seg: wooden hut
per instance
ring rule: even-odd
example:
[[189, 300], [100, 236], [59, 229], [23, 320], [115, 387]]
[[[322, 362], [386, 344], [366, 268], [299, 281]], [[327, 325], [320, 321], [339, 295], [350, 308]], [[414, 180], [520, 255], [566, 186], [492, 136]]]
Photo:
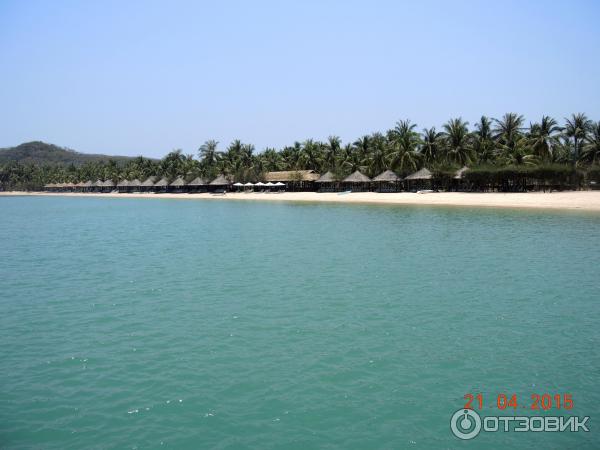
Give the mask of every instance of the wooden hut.
[[154, 183], [156, 182], [157, 177], [155, 176], [149, 176], [145, 181], [141, 183], [139, 187], [140, 191], [144, 191], [148, 192], [153, 190]]
[[464, 166], [456, 172], [450, 184], [450, 189], [453, 191], [462, 191], [467, 190], [467, 186], [468, 184], [464, 177], [465, 173], [469, 170], [467, 166]]
[[265, 181], [273, 183], [285, 183], [287, 191], [314, 191], [316, 186], [314, 185], [320, 176], [315, 170], [297, 170], [295, 171], [281, 171], [267, 172], [265, 175]]
[[371, 179], [357, 170], [353, 173], [347, 177], [342, 180], [342, 188], [345, 190], [350, 190], [356, 192], [368, 192], [370, 189]]
[[167, 192], [168, 187], [169, 183], [167, 179], [163, 177], [163, 178], [156, 182], [153, 186], [153, 191], [156, 192]]
[[184, 191], [186, 184], [185, 180], [180, 176], [179, 176], [170, 184], [168, 190], [171, 192], [176, 193], [180, 193], [184, 192]]
[[319, 192], [335, 192], [338, 188], [339, 184], [334, 175], [331, 171], [327, 171], [327, 172], [318, 178], [315, 183], [316, 183]]
[[129, 184], [129, 191], [131, 192], [135, 192], [140, 190], [141, 182], [140, 180], [136, 178], [136, 179], [130, 181]]
[[390, 170], [387, 170], [375, 177], [373, 180], [374, 187], [377, 192], [399, 192], [401, 189], [401, 178], [397, 174]]
[[82, 192], [90, 192], [92, 189], [94, 184], [93, 181], [89, 180], [85, 182], [84, 182], [82, 186]]
[[201, 177], [196, 177], [188, 183], [187, 184], [189, 193], [190, 192], [207, 192], [207, 188], [209, 184], [209, 180], [207, 180]]
[[129, 180], [125, 179], [120, 181], [117, 183], [117, 188], [120, 193], [127, 192], [130, 185], [130, 184]]
[[116, 188], [116, 184], [112, 180], [108, 179], [105, 181], [104, 182], [102, 188], [102, 192], [103, 192], [107, 193], [112, 191]]
[[410, 191], [415, 191], [427, 189], [433, 189], [433, 175], [427, 168], [423, 168], [418, 171], [404, 178], [404, 180], [406, 183], [406, 189]]
[[93, 183], [91, 187], [91, 191], [97, 192], [101, 192], [102, 191], [104, 182], [101, 180], [99, 179], [94, 182]]
[[226, 175], [222, 174], [210, 182], [208, 188], [210, 192], [226, 192], [231, 184], [233, 183], [233, 177]]

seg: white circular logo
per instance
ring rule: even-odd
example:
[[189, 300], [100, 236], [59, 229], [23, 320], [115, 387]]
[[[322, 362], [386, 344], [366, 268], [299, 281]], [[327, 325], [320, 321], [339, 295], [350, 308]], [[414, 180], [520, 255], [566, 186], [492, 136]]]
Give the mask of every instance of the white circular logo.
[[460, 409], [453, 414], [450, 426], [453, 434], [460, 439], [465, 440], [469, 440], [475, 438], [479, 433], [481, 429], [481, 419], [478, 413], [470, 409]]

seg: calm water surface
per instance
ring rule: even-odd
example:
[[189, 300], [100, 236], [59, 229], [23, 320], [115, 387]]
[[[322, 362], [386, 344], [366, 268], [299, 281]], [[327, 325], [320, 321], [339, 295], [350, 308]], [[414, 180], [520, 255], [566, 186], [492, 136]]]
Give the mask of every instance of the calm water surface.
[[[0, 448], [243, 448], [330, 449], [423, 448], [599, 448], [600, 434], [600, 216], [566, 213], [431, 208], [92, 198], [21, 198], [0, 198]], [[483, 414], [498, 414], [495, 397], [500, 393], [517, 393], [520, 414], [528, 414], [533, 393], [572, 393], [575, 407], [570, 414], [592, 416], [589, 433], [486, 433], [471, 441], [461, 441], [450, 434], [449, 419], [468, 392], [484, 394]]]

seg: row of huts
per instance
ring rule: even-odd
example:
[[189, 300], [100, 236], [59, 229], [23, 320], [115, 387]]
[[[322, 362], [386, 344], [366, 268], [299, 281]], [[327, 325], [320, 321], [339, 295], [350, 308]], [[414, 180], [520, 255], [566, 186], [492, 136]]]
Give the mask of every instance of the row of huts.
[[[187, 181], [181, 176], [172, 181], [152, 176], [143, 181], [138, 179], [130, 180], [122, 180], [116, 183], [110, 180], [101, 180], [76, 183], [69, 183], [47, 184], [44, 188], [49, 191], [70, 192], [163, 192], [184, 193], [247, 190], [271, 190], [337, 192], [350, 190], [356, 192], [374, 191], [379, 192], [398, 192], [404, 190], [413, 191], [423, 189], [432, 189], [433, 175], [428, 169], [424, 168], [404, 178], [400, 177], [393, 171], [387, 170], [372, 179], [357, 170], [346, 178], [340, 180], [330, 171], [322, 175], [313, 170], [286, 171], [266, 172], [265, 177], [265, 182], [247, 183], [236, 182], [232, 176], [221, 175], [211, 181], [200, 177]], [[467, 169], [466, 167], [456, 172], [455, 179], [460, 180]]]

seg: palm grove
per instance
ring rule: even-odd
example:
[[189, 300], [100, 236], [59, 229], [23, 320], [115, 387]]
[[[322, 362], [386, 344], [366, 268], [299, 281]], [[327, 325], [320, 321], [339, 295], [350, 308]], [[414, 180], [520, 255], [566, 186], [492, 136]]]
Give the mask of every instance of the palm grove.
[[210, 140], [200, 146], [197, 157], [183, 154], [180, 150], [173, 151], [159, 161], [138, 157], [121, 164], [113, 160], [89, 162], [82, 165], [39, 165], [10, 162], [0, 167], [0, 182], [3, 189], [39, 189], [46, 183], [97, 180], [144, 179], [152, 175], [164, 177], [171, 180], [179, 176], [189, 179], [198, 176], [211, 179], [220, 174], [227, 174], [242, 182], [261, 180], [268, 171], [312, 169], [320, 173], [331, 171], [338, 180], [358, 169], [371, 178], [390, 168], [402, 177], [426, 166], [442, 184], [460, 167], [469, 166], [466, 176], [472, 183], [472, 187], [506, 187], [506, 181], [532, 176], [566, 187], [579, 187], [585, 181], [600, 181], [600, 122], [593, 122], [584, 114], [573, 114], [561, 123], [551, 117], [543, 116], [540, 121], [526, 125], [524, 117], [515, 113], [508, 113], [498, 119], [483, 116], [472, 126], [461, 118], [451, 119], [439, 129], [433, 127], [420, 130], [409, 120], [402, 120], [385, 133], [376, 132], [344, 145], [338, 137], [332, 136], [325, 142], [309, 139], [278, 150], [270, 148], [256, 154], [254, 146], [236, 140], [221, 152], [216, 141]]

